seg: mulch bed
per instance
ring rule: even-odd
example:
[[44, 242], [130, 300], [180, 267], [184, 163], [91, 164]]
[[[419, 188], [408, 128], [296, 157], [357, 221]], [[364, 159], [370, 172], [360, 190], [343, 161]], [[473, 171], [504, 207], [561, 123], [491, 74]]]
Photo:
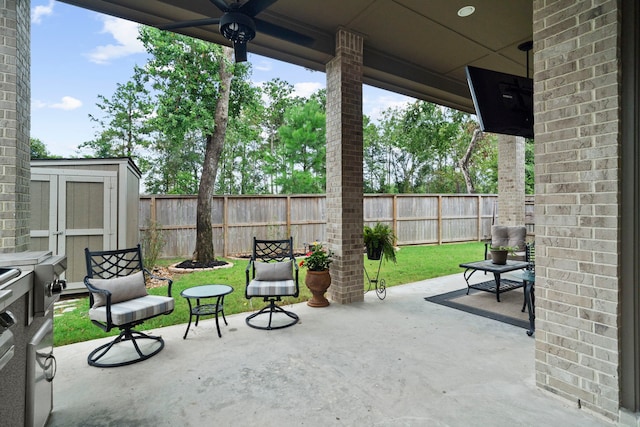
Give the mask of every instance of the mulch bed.
[[225, 261], [221, 261], [215, 260], [208, 262], [201, 262], [190, 260], [186, 260], [176, 265], [172, 268], [183, 269], [196, 269], [211, 268], [223, 266], [229, 264]]
[[[186, 260], [178, 264], [171, 266], [171, 268], [165, 267], [153, 267], [152, 274], [159, 277], [173, 279], [181, 274], [187, 274], [193, 271], [217, 267], [221, 267], [229, 264], [228, 262], [215, 260], [207, 263], [204, 263], [191, 260]], [[152, 278], [148, 278], [147, 283], [147, 288], [153, 288], [167, 285], [167, 281]], [[176, 271], [178, 270], [184, 270], [182, 271]]]

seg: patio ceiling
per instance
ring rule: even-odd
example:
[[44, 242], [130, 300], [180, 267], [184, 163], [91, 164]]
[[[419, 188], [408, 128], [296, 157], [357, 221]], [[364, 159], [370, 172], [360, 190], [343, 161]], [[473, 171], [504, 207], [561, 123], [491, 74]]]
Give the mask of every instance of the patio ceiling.
[[[268, 57], [324, 72], [326, 63], [332, 59], [334, 50], [334, 35], [340, 27], [364, 36], [364, 60], [363, 79], [366, 84], [469, 112], [474, 112], [465, 74], [465, 66], [470, 65], [518, 75], [526, 75], [527, 56], [517, 45], [532, 39], [532, 0], [279, 0], [257, 15], [260, 20], [286, 27], [309, 36], [314, 40], [311, 45], [302, 46], [260, 33], [248, 44], [248, 51]], [[62, 0], [69, 4], [153, 26], [160, 26], [180, 21], [218, 17], [223, 13], [209, 0]], [[217, 25], [177, 29], [180, 33], [221, 44], [230, 45], [219, 33]], [[460, 8], [469, 5], [475, 6], [475, 13], [462, 19], [457, 13]], [[530, 76], [533, 61], [529, 60]]]

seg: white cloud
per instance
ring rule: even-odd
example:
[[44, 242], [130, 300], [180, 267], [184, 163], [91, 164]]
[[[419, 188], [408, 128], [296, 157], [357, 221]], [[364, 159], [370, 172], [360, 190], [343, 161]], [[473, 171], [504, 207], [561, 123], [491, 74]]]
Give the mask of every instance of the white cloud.
[[99, 64], [106, 64], [115, 59], [134, 54], [146, 52], [143, 45], [137, 38], [138, 34], [138, 24], [133, 22], [124, 20], [118, 18], [106, 17], [101, 17], [103, 23], [103, 27], [101, 32], [109, 34], [114, 38], [117, 43], [100, 46], [96, 47], [88, 56], [90, 61]]
[[46, 108], [47, 104], [44, 102], [39, 100], [33, 99], [31, 101], [31, 108], [34, 109], [41, 109]]
[[255, 57], [254, 55], [252, 58], [252, 64], [251, 62], [253, 69], [254, 69], [261, 72], [267, 72], [271, 71], [273, 67], [273, 63], [270, 61], [264, 60], [258, 61], [260, 62], [254, 61]]
[[46, 5], [39, 5], [32, 8], [31, 15], [31, 20], [32, 24], [40, 24], [43, 17], [52, 15], [54, 6], [54, 0], [50, 0]]
[[373, 97], [365, 96], [363, 100], [363, 111], [372, 121], [379, 121], [382, 117], [382, 113], [389, 108], [403, 108], [408, 104], [415, 101], [413, 98], [402, 95], [389, 93], [388, 95], [381, 95]]
[[49, 107], [55, 109], [59, 109], [67, 111], [76, 109], [82, 107], [82, 102], [75, 98], [68, 96], [63, 96], [60, 103], [51, 104]]
[[322, 83], [316, 82], [303, 82], [299, 83], [294, 83], [294, 90], [293, 95], [296, 96], [307, 98], [315, 92], [320, 89], [324, 88], [326, 86]]
[[74, 110], [79, 108], [83, 105], [82, 101], [70, 96], [63, 96], [59, 103], [48, 103], [41, 100], [35, 99], [31, 99], [31, 107], [33, 110], [38, 109], [56, 109], [68, 111]]

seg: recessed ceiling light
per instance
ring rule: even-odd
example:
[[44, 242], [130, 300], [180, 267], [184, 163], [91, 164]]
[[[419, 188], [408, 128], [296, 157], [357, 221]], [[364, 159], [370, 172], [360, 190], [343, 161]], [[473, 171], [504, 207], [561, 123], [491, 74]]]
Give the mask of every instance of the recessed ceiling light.
[[469, 16], [475, 12], [475, 7], [473, 6], [465, 6], [461, 8], [460, 8], [457, 13], [459, 17], [465, 17]]

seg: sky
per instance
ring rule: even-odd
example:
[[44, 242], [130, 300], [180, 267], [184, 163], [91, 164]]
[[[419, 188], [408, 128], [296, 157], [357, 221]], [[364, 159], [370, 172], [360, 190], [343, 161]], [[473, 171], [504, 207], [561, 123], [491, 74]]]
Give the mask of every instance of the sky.
[[[100, 129], [90, 120], [89, 115], [101, 117], [103, 112], [96, 106], [99, 94], [110, 100], [118, 83], [124, 84], [133, 76], [134, 65], [144, 65], [147, 57], [142, 45], [137, 39], [137, 24], [52, 0], [31, 0], [31, 137], [41, 140], [51, 154], [66, 157], [75, 157], [90, 153], [78, 150], [79, 144], [94, 139]], [[294, 85], [296, 96], [308, 96], [317, 90], [325, 87], [325, 73], [310, 71], [301, 67], [249, 53], [248, 60], [252, 66], [252, 81], [257, 85], [278, 77]], [[375, 121], [386, 108], [402, 106], [414, 100], [409, 97], [364, 85], [363, 90], [363, 112]]]

